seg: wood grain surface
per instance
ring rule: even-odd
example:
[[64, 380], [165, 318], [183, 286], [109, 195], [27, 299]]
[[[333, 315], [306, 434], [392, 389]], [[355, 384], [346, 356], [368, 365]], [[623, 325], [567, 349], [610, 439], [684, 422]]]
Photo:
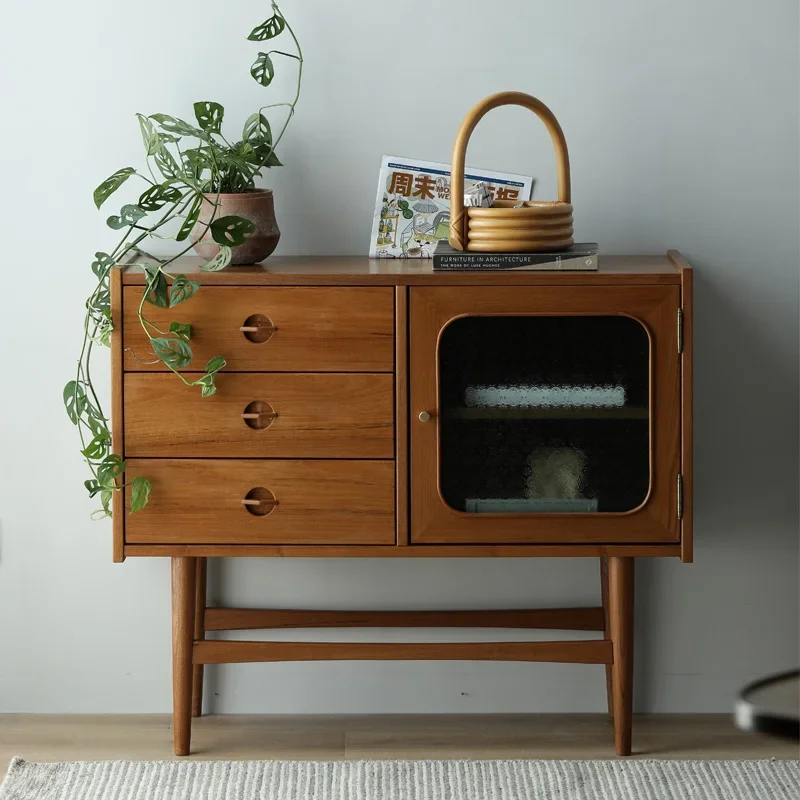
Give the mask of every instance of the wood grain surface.
[[[567, 291], [556, 287], [483, 289], [476, 287], [413, 287], [410, 291], [410, 344], [411, 504], [411, 541], [417, 543], [539, 543], [546, 544], [680, 542], [680, 525], [677, 516], [676, 480], [680, 469], [680, 380], [676, 325], [680, 294], [679, 287], [586, 287]], [[622, 513], [560, 514], [536, 515], [535, 522], [528, 514], [468, 514], [450, 508], [439, 491], [440, 438], [438, 429], [439, 395], [437, 358], [439, 334], [449, 322], [464, 315], [609, 315], [628, 314], [642, 323], [651, 337], [650, 387], [651, 405], [650, 493], [638, 509]], [[431, 421], [422, 424], [416, 415], [423, 410], [431, 413]]]
[[[283, 544], [395, 544], [394, 498], [394, 465], [392, 461], [329, 460], [296, 460], [128, 459], [127, 475], [129, 482], [139, 475], [147, 476], [154, 486], [146, 508], [127, 517], [126, 543], [210, 544], [239, 543]], [[250, 490], [258, 487], [270, 490], [278, 502], [266, 517], [252, 514], [241, 503]]]
[[[198, 389], [188, 389], [171, 374], [125, 373], [126, 457], [247, 458], [394, 458], [394, 382], [391, 374], [341, 373], [223, 373], [217, 376], [217, 394], [203, 399]], [[265, 403], [278, 416], [243, 420], [242, 415], [255, 402]], [[158, 412], [154, 413], [153, 400], [158, 397]], [[250, 427], [248, 421], [265, 427]]]
[[601, 640], [583, 640], [585, 641], [485, 642], [407, 643], [337, 642], [203, 641], [194, 644], [194, 661], [207, 664], [282, 661], [350, 660], [451, 660], [514, 661], [602, 664], [611, 662], [611, 643]]
[[[111, 423], [112, 451], [122, 456], [125, 448], [124, 435], [124, 396], [123, 373], [124, 332], [122, 303], [123, 297], [122, 278], [124, 269], [117, 267], [110, 270], [110, 295], [112, 328], [111, 337]], [[125, 502], [125, 495], [123, 491], [114, 491], [112, 498], [112, 560], [117, 563], [124, 561], [124, 534], [126, 509]]]
[[681, 403], [682, 407], [681, 450], [683, 485], [683, 512], [681, 544], [681, 560], [685, 563], [691, 563], [693, 559], [693, 368], [693, 269], [678, 251], [670, 250], [667, 256], [680, 271], [682, 280], [681, 297], [683, 312], [683, 352], [681, 358]]
[[[255, 287], [245, 292], [225, 286], [207, 286], [175, 309], [161, 309], [146, 303], [145, 317], [164, 331], [172, 320], [191, 324], [194, 359], [186, 371], [202, 371], [208, 360], [215, 356], [225, 357], [228, 371], [355, 372], [392, 372], [394, 360], [394, 291], [386, 287]], [[125, 369], [131, 371], [166, 371], [166, 366], [156, 358], [137, 318], [142, 289], [127, 286], [124, 290]], [[267, 341], [253, 343], [241, 329], [254, 314], [270, 320], [276, 331]]]
[[[208, 286], [374, 286], [435, 285], [554, 285], [614, 285], [681, 284], [680, 272], [666, 255], [604, 255], [599, 256], [599, 270], [582, 272], [544, 271], [470, 271], [458, 272], [433, 270], [431, 259], [372, 259], [356, 256], [301, 256], [271, 257], [264, 263], [251, 266], [231, 266], [215, 274], [201, 271], [202, 259], [192, 256], [181, 257], [174, 266], [175, 272], [182, 272]], [[125, 270], [123, 280], [126, 285], [143, 285], [145, 281], [140, 267], [132, 266]]]
[[303, 628], [364, 627], [382, 628], [437, 627], [502, 628], [603, 631], [603, 608], [502, 609], [486, 610], [360, 611], [230, 608], [211, 607], [206, 610], [204, 631]]

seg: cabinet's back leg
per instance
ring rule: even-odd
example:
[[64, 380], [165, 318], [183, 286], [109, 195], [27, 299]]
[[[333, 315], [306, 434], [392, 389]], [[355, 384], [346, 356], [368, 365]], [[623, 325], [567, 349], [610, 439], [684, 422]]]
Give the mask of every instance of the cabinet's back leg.
[[609, 557], [608, 562], [610, 634], [613, 650], [612, 679], [613, 687], [613, 709], [616, 753], [621, 756], [631, 755], [632, 715], [633, 655], [634, 587], [634, 561], [632, 557]]
[[[601, 592], [602, 604], [604, 614], [604, 640], [610, 640], [609, 598], [608, 571], [608, 557], [600, 557]], [[606, 681], [607, 703], [609, 715], [613, 715], [613, 699], [612, 664], [605, 665]]]
[[172, 557], [172, 612], [173, 710], [174, 748], [175, 755], [188, 755], [190, 751], [192, 696], [192, 657], [194, 626], [195, 593], [197, 570], [195, 558], [185, 557]]
[[[194, 640], [199, 641], [205, 639], [205, 624], [204, 615], [206, 603], [207, 561], [206, 557], [198, 557], [196, 561], [196, 582], [194, 620]], [[192, 717], [198, 717], [202, 716], [203, 700], [204, 664], [194, 664], [192, 682]]]

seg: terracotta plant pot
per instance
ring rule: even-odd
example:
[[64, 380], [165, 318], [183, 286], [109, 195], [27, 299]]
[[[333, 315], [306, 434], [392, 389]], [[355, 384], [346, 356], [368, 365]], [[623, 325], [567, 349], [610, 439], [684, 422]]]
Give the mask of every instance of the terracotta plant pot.
[[210, 230], [206, 230], [214, 209], [213, 203], [216, 199], [219, 205], [215, 215], [215, 219], [227, 216], [240, 216], [253, 222], [256, 226], [256, 230], [243, 244], [232, 248], [232, 258], [230, 263], [236, 265], [246, 265], [255, 264], [265, 259], [275, 250], [280, 237], [280, 233], [275, 215], [272, 190], [254, 190], [249, 192], [236, 194], [207, 194], [206, 198], [210, 201], [202, 204], [200, 214], [192, 233], [194, 250], [202, 257], [210, 261], [219, 251], [219, 245], [214, 242]]

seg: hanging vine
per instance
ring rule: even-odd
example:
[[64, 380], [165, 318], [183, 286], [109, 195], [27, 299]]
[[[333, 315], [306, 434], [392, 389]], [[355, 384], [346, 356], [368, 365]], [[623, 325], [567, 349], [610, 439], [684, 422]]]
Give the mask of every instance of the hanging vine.
[[[271, 3], [272, 16], [249, 33], [248, 41], [271, 41], [286, 31], [293, 42], [294, 52], [271, 50], [259, 53], [249, 72], [259, 84], [267, 88], [275, 76], [274, 55], [297, 61], [297, 87], [292, 101], [263, 106], [245, 121], [240, 139], [232, 144], [222, 133], [224, 106], [208, 101], [193, 103], [196, 125], [165, 114], [137, 115], [146, 154], [146, 173], [129, 166], [116, 171], [94, 190], [94, 202], [98, 209], [131, 178], [142, 180], [147, 185], [135, 204], [127, 204], [105, 221], [110, 229], [124, 232], [111, 252], [97, 252], [90, 268], [98, 281], [86, 303], [82, 342], [75, 375], [64, 387], [63, 400], [69, 418], [78, 430], [81, 450], [92, 476], [83, 483], [91, 498], [99, 495], [101, 508], [93, 513], [94, 518], [110, 517], [113, 492], [131, 488], [130, 509], [134, 512], [146, 507], [152, 486], [143, 475], [125, 483], [125, 462], [120, 454], [112, 452], [111, 431], [92, 381], [91, 366], [96, 347], [110, 347], [112, 327], [110, 288], [110, 271], [132, 252], [139, 255], [146, 279], [137, 317], [156, 357], [188, 387], [198, 388], [204, 398], [216, 393], [216, 374], [227, 365], [222, 355], [209, 360], [200, 376], [190, 380], [181, 372], [192, 363], [191, 324], [174, 320], [165, 331], [146, 317], [146, 306], [174, 309], [200, 290], [200, 283], [170, 269], [208, 230], [220, 252], [201, 268], [208, 272], [222, 270], [231, 260], [231, 248], [243, 243], [256, 230], [253, 222], [238, 216], [217, 217], [220, 194], [251, 191], [263, 169], [281, 165], [275, 152], [295, 111], [302, 83], [303, 57], [299, 42], [276, 2]], [[161, 259], [145, 250], [149, 241], [171, 239], [183, 245], [177, 254]], [[287, 108], [279, 134], [274, 137], [265, 110]], [[213, 206], [208, 223], [196, 229], [203, 202]]]

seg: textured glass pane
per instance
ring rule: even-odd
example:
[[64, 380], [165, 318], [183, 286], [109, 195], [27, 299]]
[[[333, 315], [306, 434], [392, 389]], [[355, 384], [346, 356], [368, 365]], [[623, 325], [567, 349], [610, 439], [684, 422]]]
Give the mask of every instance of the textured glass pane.
[[445, 327], [439, 342], [440, 486], [445, 501], [454, 509], [474, 513], [624, 512], [635, 508], [645, 500], [649, 487], [649, 340], [645, 329], [634, 319], [622, 316], [489, 316], [459, 318]]

